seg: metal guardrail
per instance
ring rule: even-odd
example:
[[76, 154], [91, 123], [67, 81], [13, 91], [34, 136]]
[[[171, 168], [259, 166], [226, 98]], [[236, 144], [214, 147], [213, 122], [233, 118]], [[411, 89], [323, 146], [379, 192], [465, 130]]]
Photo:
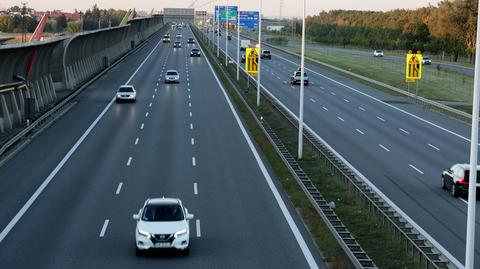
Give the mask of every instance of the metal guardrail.
[[[235, 90], [240, 98], [257, 122], [259, 126], [279, 155], [315, 209], [339, 244], [353, 263], [356, 268], [371, 269], [376, 269], [377, 267], [367, 253], [363, 250], [354, 237], [338, 217], [300, 166], [266, 121], [261, 122], [258, 120], [260, 116], [256, 108], [246, 101], [240, 90], [235, 85], [225, 70], [221, 69], [224, 75]], [[242, 72], [242, 76], [246, 78], [246, 74]], [[225, 56], [222, 52], [224, 58]]]
[[[466, 119], [472, 121], [472, 115], [468, 113], [431, 100], [414, 94], [396, 87], [375, 80], [355, 73], [335, 66], [312, 58], [306, 56], [305, 59], [313, 63], [319, 64], [325, 66], [329, 68], [346, 74], [363, 80], [381, 87], [388, 89], [412, 99], [421, 104], [428, 107], [429, 106], [433, 107], [438, 110], [448, 112], [455, 115], [457, 117]], [[300, 57], [300, 55], [298, 54], [266, 42], [262, 42], [262, 44], [290, 55]], [[257, 41], [257, 39], [249, 37], [250, 36], [241, 35], [242, 37], [250, 39]], [[326, 79], [330, 79], [324, 75], [318, 74]], [[316, 72], [307, 68], [305, 68], [307, 70]]]
[[[424, 230], [420, 227], [405, 213], [398, 207], [372, 183], [339, 154], [313, 131], [309, 126], [305, 125], [304, 132], [304, 136], [321, 155], [326, 163], [335, 174], [351, 186], [356, 192], [360, 194], [373, 210], [377, 212], [394, 228], [395, 232], [412, 252], [419, 254], [420, 262], [425, 262], [426, 269], [431, 268], [446, 269], [463, 268], [463, 265], [457, 260]], [[261, 94], [296, 128], [298, 128], [298, 117], [292, 112], [262, 85], [261, 88]], [[256, 79], [250, 75], [245, 73], [243, 66], [241, 74], [250, 78], [250, 82], [256, 85]], [[220, 50], [224, 56], [224, 51]]]

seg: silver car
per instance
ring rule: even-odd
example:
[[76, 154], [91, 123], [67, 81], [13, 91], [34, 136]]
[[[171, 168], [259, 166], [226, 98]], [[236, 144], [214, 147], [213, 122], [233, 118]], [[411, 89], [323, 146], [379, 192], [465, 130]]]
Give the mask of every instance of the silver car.
[[165, 75], [165, 83], [179, 83], [180, 78], [179, 74], [177, 70], [167, 70], [166, 74]]
[[136, 100], [136, 91], [132, 85], [122, 85], [118, 90], [116, 96], [116, 103], [124, 101], [129, 102], [135, 102]]

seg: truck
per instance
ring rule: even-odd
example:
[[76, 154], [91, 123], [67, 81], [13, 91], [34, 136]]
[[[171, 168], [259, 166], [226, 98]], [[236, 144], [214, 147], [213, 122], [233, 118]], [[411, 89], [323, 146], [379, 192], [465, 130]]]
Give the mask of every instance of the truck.
[[246, 51], [246, 48], [249, 47], [250, 47], [250, 40], [241, 40], [240, 43], [240, 50], [242, 51]]

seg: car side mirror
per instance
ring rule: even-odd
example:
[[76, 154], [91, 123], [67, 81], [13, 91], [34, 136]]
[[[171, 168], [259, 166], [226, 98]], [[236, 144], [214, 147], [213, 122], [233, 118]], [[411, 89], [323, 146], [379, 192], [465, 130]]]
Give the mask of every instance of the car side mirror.
[[186, 219], [188, 220], [192, 220], [194, 217], [194, 215], [189, 213], [186, 214]]
[[133, 217], [134, 220], [139, 220], [139, 215], [138, 214], [134, 214]]

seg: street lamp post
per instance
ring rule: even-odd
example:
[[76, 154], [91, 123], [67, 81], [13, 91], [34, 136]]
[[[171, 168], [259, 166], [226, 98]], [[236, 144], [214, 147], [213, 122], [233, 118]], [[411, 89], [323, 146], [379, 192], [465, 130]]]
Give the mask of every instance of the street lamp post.
[[236, 63], [237, 61], [237, 65], [236, 76], [238, 82], [239, 80], [239, 63], [240, 51], [239, 53], [240, 47], [239, 49], [240, 43], [240, 0], [238, 0], [237, 5], [237, 20], [236, 24], [237, 36], [237, 58]]
[[257, 88], [257, 106], [260, 106], [260, 101], [261, 73], [261, 57], [260, 57], [262, 45], [261, 47], [261, 42], [262, 22], [262, 0], [259, 1], [260, 6], [259, 11], [259, 19], [258, 38], [259, 46], [258, 51], [259, 49], [258, 58], [258, 69]]
[[302, 30], [301, 53], [301, 66], [300, 70], [301, 74], [300, 89], [300, 101], [299, 120], [298, 147], [298, 158], [301, 159], [303, 158], [303, 129], [304, 107], [304, 75], [305, 71], [304, 67], [305, 47], [305, 12], [306, 0], [303, 0], [302, 19]]
[[[467, 232], [466, 235], [466, 246], [465, 269], [474, 269], [475, 234], [476, 204], [476, 192], [477, 172], [478, 136], [479, 121], [480, 89], [480, 33], [480, 17], [477, 15], [477, 26], [476, 47], [475, 66], [474, 87], [472, 120], [470, 154], [470, 166], [468, 198]], [[476, 13], [480, 16], [480, 8]]]
[[220, 25], [219, 21], [220, 15], [219, 17], [220, 11], [220, 6], [218, 6], [217, 15], [217, 59], [219, 56], [219, 43], [220, 29]]
[[225, 29], [226, 27], [225, 42], [226, 40], [225, 47], [225, 66], [228, 66], [228, 39], [229, 21], [229, 11], [228, 0], [226, 0], [226, 24]]

